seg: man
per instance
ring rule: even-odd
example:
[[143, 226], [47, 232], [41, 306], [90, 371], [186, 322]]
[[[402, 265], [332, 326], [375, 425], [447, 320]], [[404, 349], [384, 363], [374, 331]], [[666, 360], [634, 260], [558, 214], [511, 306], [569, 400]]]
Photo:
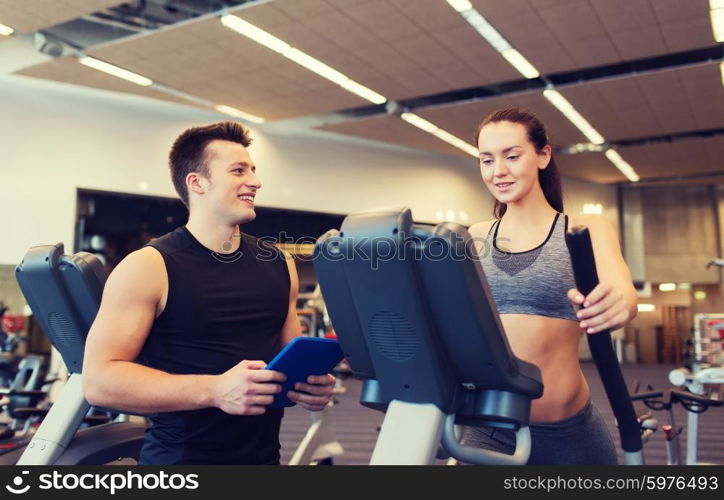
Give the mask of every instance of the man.
[[[240, 232], [239, 225], [255, 219], [254, 200], [261, 185], [247, 148], [251, 142], [247, 129], [236, 123], [228, 122], [186, 130], [175, 142], [170, 153], [170, 169], [176, 191], [189, 209], [189, 223], [125, 257], [108, 278], [98, 314], [88, 336], [83, 366], [85, 395], [90, 404], [150, 415], [151, 422], [141, 454], [140, 464], [279, 464], [279, 429], [283, 411], [269, 407], [285, 375], [264, 368], [281, 347], [302, 333], [296, 313], [298, 279], [293, 260], [280, 251]], [[321, 411], [331, 398], [335, 378], [330, 375], [311, 376], [305, 384], [297, 384], [287, 397], [310, 411]]]

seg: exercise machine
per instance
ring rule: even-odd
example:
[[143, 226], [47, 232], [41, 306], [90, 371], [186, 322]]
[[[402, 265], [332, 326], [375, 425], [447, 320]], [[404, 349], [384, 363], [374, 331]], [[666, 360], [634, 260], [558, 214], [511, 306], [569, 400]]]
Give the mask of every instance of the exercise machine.
[[[631, 397], [631, 401], [641, 401], [650, 409], [656, 411], [668, 410], [669, 422], [662, 426], [666, 441], [667, 459], [667, 465], [681, 465], [680, 440], [682, 429], [676, 426], [673, 409], [677, 403], [682, 405], [687, 411], [689, 416], [693, 415], [697, 416], [712, 407], [722, 407], [723, 401], [714, 399], [689, 392], [675, 389], [670, 389], [663, 391], [654, 391], [650, 386], [647, 392], [639, 393], [635, 389]], [[698, 436], [689, 434], [687, 438], [687, 465], [697, 465], [696, 457], [697, 441]], [[642, 437], [647, 431], [656, 429], [655, 419], [647, 419], [642, 422], [643, 430]]]
[[[21, 465], [102, 464], [128, 458], [137, 460], [143, 442], [146, 425], [129, 421], [126, 415], [119, 416], [114, 422], [78, 430], [82, 423], [103, 417], [89, 417], [88, 413], [93, 410], [84, 398], [82, 391], [82, 369], [85, 338], [98, 310], [107, 274], [102, 264], [92, 253], [80, 252], [72, 256], [63, 255], [63, 244], [31, 248], [17, 269], [17, 279], [26, 298], [43, 329], [60, 353], [70, 375], [60, 394], [28, 445], [0, 458], [0, 463], [6, 464], [17, 463]], [[336, 438], [331, 402], [329, 407], [319, 414], [313, 414], [311, 425], [289, 464], [342, 463], [344, 450]]]
[[[411, 211], [391, 211], [350, 215], [345, 219], [340, 232], [333, 230], [322, 236], [315, 246], [314, 265], [331, 319], [346, 357], [356, 377], [364, 380], [360, 402], [367, 407], [387, 410], [370, 464], [425, 464], [434, 461], [441, 443], [448, 454], [460, 460], [478, 463], [526, 463], [530, 452], [530, 434], [527, 426], [531, 400], [540, 396], [543, 389], [538, 368], [514, 357], [503, 334], [478, 262], [465, 258], [465, 243], [472, 241], [460, 226], [442, 224], [433, 229], [413, 224]], [[461, 446], [455, 424], [469, 425], [482, 422], [516, 430], [517, 446], [513, 456]], [[425, 258], [425, 252], [436, 251], [440, 259]]]
[[16, 279], [37, 320], [55, 348], [60, 352], [70, 376], [27, 447], [0, 457], [0, 463], [24, 465], [84, 465], [109, 463], [122, 458], [137, 458], [143, 441], [145, 424], [129, 422], [114, 422], [78, 430], [91, 407], [85, 399], [82, 389], [82, 365], [86, 336], [98, 310], [107, 274], [101, 262], [92, 254], [81, 252], [71, 256], [64, 255], [63, 243], [50, 246], [31, 247], [16, 270]]
[[[364, 381], [360, 404], [386, 412], [370, 464], [428, 464], [436, 458], [439, 446], [456, 460], [480, 464], [525, 464], [530, 454], [529, 418], [531, 401], [543, 395], [539, 368], [516, 358], [510, 349], [471, 238], [464, 226], [448, 222], [432, 226], [414, 224], [410, 209], [391, 209], [349, 215], [338, 230], [327, 231], [315, 244], [314, 265], [336, 333], [355, 376]], [[627, 463], [642, 463], [641, 442], [636, 417], [612, 347], [609, 331], [588, 336], [592, 353], [618, 421]], [[516, 432], [516, 450], [510, 455], [461, 445], [459, 425], [485, 426], [510, 429]], [[582, 293], [589, 293], [598, 282], [588, 231], [580, 228], [568, 238], [577, 284]]]
[[3, 422], [0, 426], [0, 455], [8, 453], [28, 443], [33, 423], [43, 415], [43, 411], [36, 408], [39, 402], [46, 398], [47, 393], [39, 389], [42, 366], [42, 359], [36, 356], [27, 356], [21, 360], [14, 378], [7, 388], [0, 388], [0, 408], [3, 412]]
[[702, 367], [695, 363], [693, 367], [694, 371], [684, 368], [673, 370], [669, 373], [669, 380], [671, 384], [685, 389], [692, 394], [706, 399], [708, 403], [701, 406], [692, 405], [686, 406], [687, 412], [687, 440], [686, 465], [693, 465], [698, 464], [698, 443], [699, 415], [709, 407], [718, 407], [722, 405], [722, 395], [720, 391], [724, 381], [724, 366]]
[[[311, 424], [289, 461], [287, 465], [344, 465], [344, 448], [337, 438], [334, 414], [334, 407], [339, 403], [334, 397], [321, 412], [311, 412]], [[333, 394], [340, 394], [345, 392], [341, 377], [337, 373], [337, 381]]]
[[724, 267], [724, 259], [716, 258], [708, 262], [706, 266], [706, 270], [713, 266]]

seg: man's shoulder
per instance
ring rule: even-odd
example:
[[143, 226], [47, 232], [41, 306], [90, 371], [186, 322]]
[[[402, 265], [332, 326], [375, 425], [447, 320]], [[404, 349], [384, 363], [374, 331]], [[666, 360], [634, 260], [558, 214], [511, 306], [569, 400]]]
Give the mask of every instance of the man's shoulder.
[[165, 266], [162, 254], [155, 248], [150, 246], [146, 246], [127, 255], [116, 267], [111, 274], [111, 276], [118, 275], [135, 277], [142, 276], [149, 280], [152, 280], [157, 277], [162, 278], [165, 272]]
[[109, 276], [104, 289], [104, 296], [111, 295], [128, 299], [140, 300], [153, 302], [159, 298], [167, 279], [165, 265], [163, 257], [157, 250], [151, 247], [144, 247], [127, 255], [114, 269]]
[[169, 254], [187, 245], [187, 241], [182, 232], [182, 228], [178, 228], [159, 237], [151, 239], [144, 248], [154, 248], [158, 252]]

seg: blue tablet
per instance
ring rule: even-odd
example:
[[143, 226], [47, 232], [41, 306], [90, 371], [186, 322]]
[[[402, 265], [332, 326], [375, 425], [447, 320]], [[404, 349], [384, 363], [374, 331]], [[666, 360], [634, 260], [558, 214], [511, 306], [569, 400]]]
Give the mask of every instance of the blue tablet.
[[294, 385], [298, 382], [306, 382], [307, 377], [311, 375], [322, 375], [331, 372], [334, 368], [343, 358], [343, 353], [337, 340], [313, 337], [296, 337], [288, 344], [271, 360], [266, 369], [282, 372], [287, 376], [287, 380], [282, 386], [282, 391], [276, 395], [273, 403], [268, 407], [289, 407], [296, 404], [286, 397], [287, 392], [294, 389]]

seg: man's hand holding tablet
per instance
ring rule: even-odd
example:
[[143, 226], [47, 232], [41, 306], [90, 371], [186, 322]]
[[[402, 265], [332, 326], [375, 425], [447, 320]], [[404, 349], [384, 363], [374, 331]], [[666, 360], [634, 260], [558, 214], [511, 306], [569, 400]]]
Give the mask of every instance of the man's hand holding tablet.
[[287, 378], [283, 384], [281, 392], [275, 396], [274, 401], [269, 407], [288, 407], [297, 404], [310, 411], [321, 411], [329, 401], [333, 393], [335, 378], [328, 373], [344, 358], [341, 348], [336, 340], [311, 337], [297, 337], [284, 347], [264, 369], [277, 371], [285, 374]]

